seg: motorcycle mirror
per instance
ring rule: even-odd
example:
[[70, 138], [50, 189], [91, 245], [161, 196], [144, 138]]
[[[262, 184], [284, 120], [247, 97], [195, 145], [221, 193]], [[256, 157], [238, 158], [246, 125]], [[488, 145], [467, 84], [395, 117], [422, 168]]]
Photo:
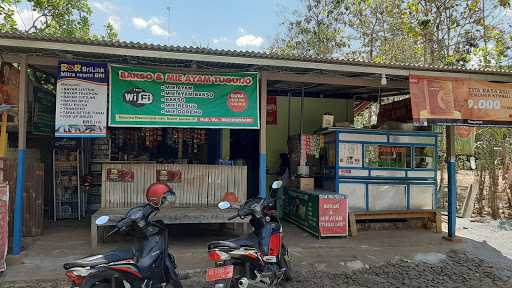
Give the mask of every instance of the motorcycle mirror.
[[225, 201], [222, 202], [221, 201], [218, 205], [218, 208], [222, 210], [227, 209], [231, 207], [231, 204], [229, 202]]
[[104, 225], [109, 221], [110, 217], [108, 216], [102, 216], [98, 218], [97, 218], [95, 222], [98, 225]]
[[278, 189], [282, 187], [283, 182], [279, 180], [280, 181], [274, 181], [272, 184], [272, 188], [274, 189]]

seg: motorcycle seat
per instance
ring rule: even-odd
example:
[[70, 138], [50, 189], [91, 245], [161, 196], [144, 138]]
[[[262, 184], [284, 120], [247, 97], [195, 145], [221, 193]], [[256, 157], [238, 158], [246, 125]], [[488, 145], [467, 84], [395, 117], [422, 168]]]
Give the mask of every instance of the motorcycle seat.
[[221, 248], [235, 249], [239, 249], [240, 247], [238, 244], [227, 241], [216, 241], [208, 243], [208, 248], [209, 250]]
[[114, 250], [108, 252], [104, 254], [90, 256], [70, 262], [66, 263], [63, 265], [66, 270], [79, 267], [79, 268], [92, 267], [109, 263], [119, 261], [126, 260], [134, 258], [134, 253], [130, 250]]
[[236, 250], [234, 249], [239, 249], [242, 247], [246, 247], [258, 249], [258, 240], [257, 236], [253, 233], [243, 236], [239, 238], [223, 241], [219, 241], [211, 242], [207, 245], [209, 250], [214, 249], [224, 248], [231, 249]]

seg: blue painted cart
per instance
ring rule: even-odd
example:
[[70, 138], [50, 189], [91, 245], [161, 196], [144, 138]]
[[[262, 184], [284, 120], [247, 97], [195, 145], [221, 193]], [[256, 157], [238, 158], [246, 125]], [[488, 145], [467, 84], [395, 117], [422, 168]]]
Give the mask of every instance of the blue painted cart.
[[414, 131], [391, 131], [345, 128], [330, 128], [318, 132], [324, 135], [324, 158], [321, 171], [323, 176], [318, 179], [322, 188], [328, 190], [347, 195], [350, 211], [426, 210], [436, 209], [438, 200], [437, 189], [437, 167], [438, 135], [430, 132]]

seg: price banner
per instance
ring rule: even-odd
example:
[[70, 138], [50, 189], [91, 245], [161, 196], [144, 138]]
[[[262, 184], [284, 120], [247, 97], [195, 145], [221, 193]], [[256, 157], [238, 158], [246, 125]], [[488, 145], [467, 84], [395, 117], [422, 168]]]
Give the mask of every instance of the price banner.
[[498, 83], [460, 78], [450, 78], [415, 76], [410, 76], [410, 90], [413, 119], [416, 125], [439, 124], [470, 125], [489, 125], [512, 126], [512, 84], [505, 83]]
[[331, 195], [319, 195], [319, 224], [320, 236], [344, 236], [348, 235], [348, 206], [347, 199], [345, 199], [343, 195], [337, 194], [333, 194]]

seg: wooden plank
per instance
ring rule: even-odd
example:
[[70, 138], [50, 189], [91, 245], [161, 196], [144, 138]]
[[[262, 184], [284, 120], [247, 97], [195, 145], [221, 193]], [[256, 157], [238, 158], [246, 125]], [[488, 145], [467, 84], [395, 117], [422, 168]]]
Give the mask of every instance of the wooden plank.
[[212, 183], [213, 182], [212, 180], [213, 174], [212, 169], [209, 165], [208, 168], [208, 177], [207, 190], [206, 207], [211, 206], [210, 202], [214, 202], [211, 200], [213, 196], [213, 191], [214, 189]]
[[350, 233], [352, 237], [356, 237], [357, 236], [357, 232], [356, 215], [355, 217], [354, 213], [349, 213], [349, 223]]
[[442, 233], [442, 216], [441, 212], [437, 211], [435, 213], [435, 221], [436, 233]]
[[97, 239], [97, 226], [95, 222], [98, 217], [99, 219], [99, 216], [92, 215], [91, 218], [91, 227], [90, 240], [90, 244], [92, 249], [96, 249], [97, 247], [98, 242]]
[[[167, 170], [174, 169], [179, 169], [182, 173], [182, 179], [181, 183], [170, 183], [170, 186], [177, 192], [177, 198], [176, 207], [203, 207], [216, 206], [219, 201], [221, 201], [226, 192], [234, 192], [238, 197], [242, 201], [246, 199], [247, 180], [246, 167], [210, 165], [168, 164], [131, 164], [105, 163], [102, 168], [102, 180], [105, 185], [102, 185], [101, 208], [127, 208], [145, 202], [144, 194], [147, 187], [152, 183], [156, 181], [156, 169], [163, 169]], [[133, 169], [135, 176], [133, 182], [106, 182], [106, 172], [108, 168], [125, 169]]]
[[431, 212], [429, 213], [408, 213], [388, 214], [389, 213], [383, 214], [355, 214], [356, 219], [359, 220], [390, 219], [394, 219], [415, 218], [428, 218], [433, 217], [435, 216], [435, 212]]
[[479, 181], [478, 177], [474, 177], [474, 180], [470, 187], [468, 191], [461, 210], [461, 217], [464, 218], [470, 218], [474, 209], [474, 205], [478, 194]]
[[208, 174], [209, 166], [207, 165], [201, 165], [200, 183], [199, 202], [199, 206], [201, 207], [205, 207], [207, 206], [208, 188]]
[[[234, 220], [228, 220], [228, 218], [235, 214], [236, 210], [232, 209], [224, 210], [220, 210], [214, 206], [209, 208], [185, 208], [163, 209], [154, 217], [162, 220], [168, 224], [172, 224], [211, 223], [247, 223], [248, 219], [243, 220], [238, 218]], [[91, 220], [99, 217], [103, 215], [107, 215], [111, 216], [111, 221], [106, 225], [114, 225], [116, 221], [123, 217], [129, 209], [127, 208], [116, 208], [114, 209], [100, 209], [92, 216]]]
[[248, 182], [247, 175], [247, 166], [242, 166], [242, 180], [243, 178], [242, 187], [242, 191], [243, 201], [247, 200], [248, 196], [247, 187], [247, 180]]

